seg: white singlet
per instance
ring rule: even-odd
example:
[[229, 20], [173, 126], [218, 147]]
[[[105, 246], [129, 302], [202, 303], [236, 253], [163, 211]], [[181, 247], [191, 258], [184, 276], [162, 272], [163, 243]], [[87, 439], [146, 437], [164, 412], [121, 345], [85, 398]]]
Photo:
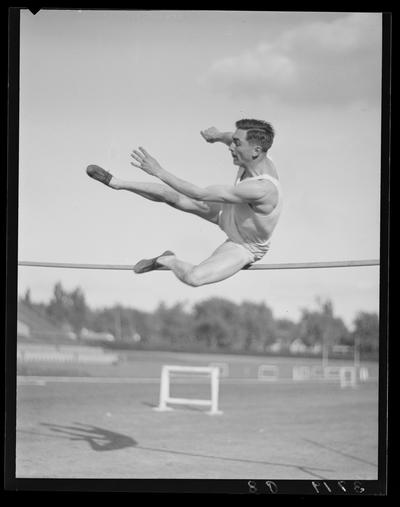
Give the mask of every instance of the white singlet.
[[248, 203], [236, 204], [228, 203], [224, 203], [218, 217], [218, 225], [227, 235], [230, 240], [241, 245], [251, 252], [254, 256], [254, 262], [260, 260], [266, 253], [269, 249], [271, 237], [280, 216], [282, 208], [282, 192], [280, 183], [278, 179], [267, 174], [264, 174], [240, 180], [244, 171], [240, 168], [235, 181], [235, 185], [241, 184], [244, 181], [258, 179], [258, 180], [265, 179], [271, 181], [276, 187], [278, 191], [278, 202], [272, 212], [266, 215], [255, 211], [252, 205]]

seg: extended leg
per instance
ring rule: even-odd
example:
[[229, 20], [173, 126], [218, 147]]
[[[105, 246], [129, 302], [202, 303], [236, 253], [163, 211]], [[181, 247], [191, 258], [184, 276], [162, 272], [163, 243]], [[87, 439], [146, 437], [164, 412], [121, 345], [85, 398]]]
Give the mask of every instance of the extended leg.
[[153, 201], [165, 203], [174, 208], [182, 211], [194, 214], [211, 222], [216, 223], [220, 209], [220, 205], [215, 203], [208, 203], [201, 201], [197, 201], [186, 196], [163, 184], [150, 182], [137, 182], [124, 180], [117, 178], [98, 166], [92, 165], [87, 167], [87, 172], [89, 176], [99, 181], [116, 190], [125, 190], [129, 191]]
[[202, 201], [197, 201], [186, 196], [163, 184], [150, 182], [135, 182], [115, 179], [114, 188], [121, 190], [127, 190], [153, 201], [162, 202], [178, 210], [194, 214], [207, 220], [215, 222], [217, 218], [220, 208], [218, 204], [210, 203], [206, 203]]
[[158, 263], [171, 269], [177, 278], [188, 285], [196, 287], [221, 281], [230, 277], [238, 272], [245, 266], [254, 260], [252, 254], [243, 247], [228, 240], [216, 249], [210, 257], [198, 265], [194, 265], [178, 259], [176, 256], [172, 255], [163, 256], [158, 259]]

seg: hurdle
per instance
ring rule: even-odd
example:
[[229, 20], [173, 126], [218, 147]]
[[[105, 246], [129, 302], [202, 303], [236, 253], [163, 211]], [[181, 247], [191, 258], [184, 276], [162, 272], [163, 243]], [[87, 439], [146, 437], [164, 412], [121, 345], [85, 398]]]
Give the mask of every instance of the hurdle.
[[[219, 367], [184, 366], [164, 365], [161, 372], [161, 379], [159, 405], [153, 409], [159, 411], [170, 411], [174, 409], [168, 404], [209, 406], [210, 410], [206, 413], [209, 415], [219, 415], [224, 413], [218, 409], [219, 385]], [[211, 379], [211, 399], [176, 398], [170, 396], [170, 385], [171, 373], [182, 373], [198, 375], [209, 375]]]
[[369, 371], [367, 367], [363, 367], [359, 368], [359, 380], [362, 382], [366, 382], [369, 378]]
[[279, 367], [276, 365], [267, 364], [263, 364], [258, 367], [258, 370], [257, 377], [259, 381], [276, 381], [278, 380], [279, 372]]
[[357, 386], [357, 371], [355, 367], [353, 365], [352, 367], [348, 366], [349, 367], [340, 367], [339, 371], [340, 385], [341, 388], [351, 387], [352, 388], [356, 388]]
[[339, 380], [340, 386], [342, 388], [351, 387], [355, 388], [357, 385], [357, 372], [355, 366], [332, 366], [334, 365], [324, 367], [323, 372], [323, 376], [324, 380]]
[[299, 381], [311, 380], [311, 370], [310, 366], [306, 366], [300, 365], [299, 366], [295, 365], [292, 369], [292, 380], [296, 382]]
[[341, 388], [352, 387], [357, 387], [357, 368], [353, 366], [337, 366], [332, 365], [328, 366], [294, 366], [292, 370], [292, 381], [309, 381], [313, 380], [328, 381], [339, 381], [340, 386]]

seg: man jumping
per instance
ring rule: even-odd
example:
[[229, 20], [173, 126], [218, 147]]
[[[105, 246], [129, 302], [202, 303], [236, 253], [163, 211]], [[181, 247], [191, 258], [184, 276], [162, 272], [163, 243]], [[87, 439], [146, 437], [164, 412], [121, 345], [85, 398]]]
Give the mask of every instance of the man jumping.
[[89, 165], [86, 172], [89, 176], [116, 190], [127, 190], [151, 200], [165, 203], [179, 210], [194, 214], [219, 226], [225, 233], [228, 239], [205, 260], [196, 266], [178, 259], [174, 253], [168, 250], [156, 257], [139, 261], [134, 267], [135, 273], [142, 273], [158, 269], [163, 266], [168, 267], [180, 281], [194, 287], [217, 282], [229, 278], [245, 267], [261, 259], [269, 249], [271, 236], [280, 216], [282, 204], [282, 196], [280, 184], [275, 167], [267, 153], [274, 139], [274, 128], [268, 123], [262, 120], [244, 119], [236, 122], [236, 132], [220, 132], [214, 126], [200, 133], [208, 143], [220, 142], [228, 146], [232, 156], [233, 164], [239, 167], [234, 185], [216, 185], [202, 188], [179, 178], [164, 169], [144, 148], [140, 147], [132, 152], [132, 165], [159, 179], [166, 184], [128, 181], [118, 179], [97, 165]]

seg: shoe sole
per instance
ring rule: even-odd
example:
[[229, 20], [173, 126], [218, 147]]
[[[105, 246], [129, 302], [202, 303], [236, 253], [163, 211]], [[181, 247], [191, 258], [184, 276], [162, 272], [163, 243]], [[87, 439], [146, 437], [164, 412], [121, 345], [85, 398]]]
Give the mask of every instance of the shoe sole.
[[158, 269], [164, 266], [161, 266], [163, 265], [157, 263], [157, 260], [161, 257], [169, 255], [174, 255], [174, 253], [170, 251], [167, 251], [162, 254], [156, 257], [149, 259], [144, 259], [138, 262], [133, 268], [134, 272], [138, 274], [147, 272]]
[[92, 178], [108, 186], [112, 178], [112, 175], [108, 172], [99, 166], [95, 165], [89, 165], [86, 170], [87, 174]]

